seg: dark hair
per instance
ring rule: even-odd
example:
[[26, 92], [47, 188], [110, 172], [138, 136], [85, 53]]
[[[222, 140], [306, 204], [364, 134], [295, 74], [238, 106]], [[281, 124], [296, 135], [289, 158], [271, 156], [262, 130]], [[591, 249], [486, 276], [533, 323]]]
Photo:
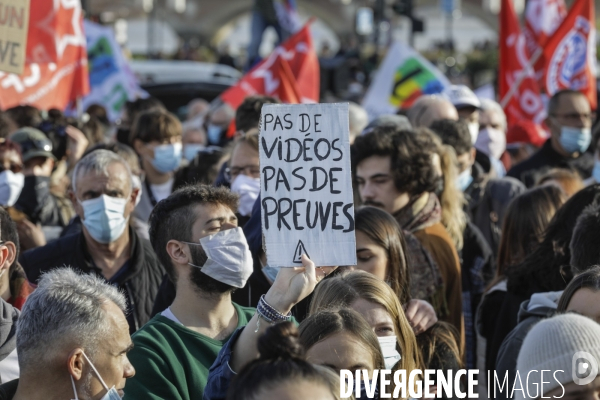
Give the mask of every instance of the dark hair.
[[13, 123], [9, 116], [4, 112], [0, 112], [0, 139], [4, 139], [8, 138], [11, 133], [12, 133], [14, 128]]
[[228, 207], [234, 212], [238, 209], [238, 196], [224, 188], [217, 188], [206, 185], [189, 185], [178, 189], [165, 199], [159, 202], [153, 209], [149, 218], [149, 235], [152, 246], [159, 260], [165, 268], [171, 280], [175, 283], [177, 278], [171, 259], [166, 249], [168, 240], [191, 241], [192, 227], [196, 220], [194, 209], [195, 205], [210, 204], [219, 204]]
[[556, 213], [547, 228], [544, 239], [537, 249], [528, 255], [522, 263], [508, 268], [506, 272], [508, 280], [507, 285], [508, 292], [523, 295], [528, 297], [535, 293], [563, 290], [572, 276], [563, 268], [570, 264], [570, 250], [569, 246], [578, 217], [587, 206], [595, 202], [600, 196], [600, 185], [592, 185], [581, 190], [568, 200]]
[[584, 94], [578, 91], [571, 89], [565, 89], [557, 92], [551, 97], [548, 103], [548, 115], [552, 116], [558, 109], [560, 105], [560, 100], [562, 96], [568, 95], [585, 96]]
[[219, 174], [220, 162], [223, 158], [224, 154], [224, 150], [217, 148], [210, 148], [199, 152], [193, 160], [187, 165], [179, 169], [175, 174], [173, 186], [174, 190], [183, 186], [193, 184], [198, 184], [213, 185]]
[[575, 276], [567, 286], [560, 297], [557, 308], [557, 312], [565, 312], [574, 294], [581, 289], [590, 289], [593, 291], [600, 291], [600, 265], [596, 265], [591, 267], [586, 271]]
[[42, 121], [42, 116], [40, 110], [32, 106], [28, 105], [19, 105], [6, 110], [6, 113], [19, 128], [26, 127], [32, 127], [37, 128]]
[[412, 131], [405, 130], [401, 131], [388, 127], [377, 127], [367, 134], [357, 137], [353, 146], [352, 163], [352, 171], [356, 176], [356, 167], [363, 161], [371, 156], [391, 157], [391, 173], [394, 179], [395, 186], [398, 191], [407, 193], [412, 196], [432, 191], [436, 188], [437, 176], [433, 168], [432, 157], [434, 149]]
[[577, 220], [569, 246], [571, 254], [570, 262], [571, 272], [575, 275], [582, 273], [592, 266], [600, 264], [600, 246], [598, 242], [600, 235], [600, 203], [594, 202], [583, 211]]
[[155, 110], [161, 110], [166, 111], [166, 109], [162, 102], [156, 98], [151, 96], [143, 99], [139, 98], [134, 101], [130, 102], [128, 101], [125, 105], [125, 110], [130, 124], [132, 124], [136, 118], [138, 114], [146, 111]]
[[17, 262], [20, 253], [20, 249], [19, 238], [16, 225], [5, 208], [0, 207], [0, 239], [4, 242], [13, 242], [16, 248], [16, 252], [15, 263]]
[[447, 119], [434, 121], [429, 128], [439, 136], [444, 144], [453, 147], [458, 157], [470, 151], [473, 146], [471, 137], [467, 123], [463, 120], [456, 121]]
[[437, 322], [431, 328], [417, 336], [417, 342], [422, 354], [424, 366], [425, 369], [440, 369], [445, 371], [449, 369], [455, 371], [462, 368], [462, 358], [459, 345], [459, 334], [456, 328], [451, 324], [444, 322]]
[[355, 229], [364, 233], [371, 240], [386, 251], [388, 260], [388, 280], [392, 289], [403, 305], [410, 301], [410, 276], [408, 268], [408, 262], [405, 250], [407, 246], [403, 232], [397, 221], [387, 212], [375, 207], [359, 207], [355, 213]]
[[166, 139], [182, 135], [182, 125], [175, 115], [169, 112], [161, 110], [151, 110], [140, 113], [133, 123], [130, 134], [130, 143], [133, 144], [135, 139], [141, 140], [142, 142], [147, 143], [154, 141], [162, 142]]
[[101, 105], [97, 104], [92, 104], [86, 109], [86, 113], [91, 117], [92, 117], [96, 118], [99, 122], [105, 125], [110, 125], [110, 120], [109, 122], [107, 111], [105, 107]]
[[258, 348], [260, 357], [247, 365], [232, 381], [227, 393], [226, 399], [247, 400], [256, 399], [265, 388], [273, 388], [291, 381], [302, 381], [312, 384], [321, 385], [334, 390], [318, 368], [305, 360], [305, 350], [299, 339], [298, 330], [292, 322], [283, 322], [270, 327], [266, 331], [258, 340]]
[[88, 140], [91, 146], [101, 143], [105, 142], [105, 133], [106, 125], [101, 122], [96, 116], [90, 115], [89, 119], [81, 125], [81, 130], [84, 134]]
[[513, 199], [508, 206], [504, 219], [498, 254], [496, 277], [488, 287], [492, 287], [505, 277], [505, 272], [508, 267], [513, 266], [521, 262], [540, 245], [543, 239], [545, 230], [558, 209], [563, 205], [567, 198], [562, 190], [556, 186], [550, 185], [531, 189]]
[[265, 104], [277, 104], [281, 102], [272, 96], [255, 95], [246, 97], [236, 110], [235, 119], [236, 129], [246, 132], [251, 129], [258, 128], [260, 119], [262, 106]]
[[359, 313], [351, 309], [343, 308], [338, 310], [323, 310], [309, 316], [300, 324], [299, 328], [300, 336], [300, 340], [306, 349], [310, 349], [314, 345], [330, 336], [340, 333], [347, 333], [357, 339], [367, 348], [371, 351], [373, 358], [373, 364], [375, 369], [384, 369], [384, 361], [378, 339], [372, 329]]

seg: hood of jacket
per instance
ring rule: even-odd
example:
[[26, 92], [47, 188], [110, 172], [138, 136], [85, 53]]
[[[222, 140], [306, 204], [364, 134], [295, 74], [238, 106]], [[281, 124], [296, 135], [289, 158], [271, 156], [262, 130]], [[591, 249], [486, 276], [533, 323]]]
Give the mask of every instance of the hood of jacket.
[[14, 307], [3, 300], [0, 299], [0, 361], [5, 359], [16, 347], [16, 326], [17, 320], [20, 314], [19, 310]]
[[557, 308], [558, 302], [563, 292], [561, 291], [556, 291], [554, 292], [546, 292], [533, 294], [530, 299], [521, 303], [518, 315], [518, 321], [519, 323], [532, 316], [543, 318], [553, 314]]

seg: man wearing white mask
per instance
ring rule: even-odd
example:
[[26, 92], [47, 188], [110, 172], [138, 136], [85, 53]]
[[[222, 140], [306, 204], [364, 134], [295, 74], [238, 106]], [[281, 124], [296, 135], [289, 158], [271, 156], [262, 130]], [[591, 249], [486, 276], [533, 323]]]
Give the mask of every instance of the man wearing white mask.
[[24, 185], [23, 164], [21, 154], [16, 144], [10, 140], [0, 139], [0, 205], [5, 206], [14, 206], [19, 197]]
[[240, 199], [239, 206], [237, 212], [239, 214], [241, 221], [240, 225], [244, 225], [251, 215], [254, 204], [260, 193], [260, 168], [259, 145], [259, 135], [256, 129], [253, 129], [236, 140], [228, 167], [225, 171], [225, 174], [230, 183], [231, 191], [239, 195]]
[[176, 116], [163, 110], [152, 110], [140, 114], [133, 123], [130, 140], [133, 148], [140, 157], [142, 168], [145, 173], [145, 180], [143, 184], [142, 197], [134, 212], [135, 216], [143, 221], [147, 221], [153, 208], [157, 203], [170, 195], [172, 191], [174, 180], [174, 174], [180, 166], [182, 159], [182, 126]]
[[550, 131], [550, 137], [539, 150], [528, 159], [511, 168], [507, 175], [519, 179], [528, 187], [532, 187], [542, 175], [552, 168], [563, 168], [577, 171], [584, 180], [591, 176], [594, 163], [594, 156], [587, 150], [592, 140], [591, 129], [595, 116], [585, 95], [573, 90], [563, 90], [553, 95], [548, 104], [548, 116], [545, 121]]
[[506, 116], [500, 104], [492, 100], [486, 99], [481, 99], [481, 109], [479, 117], [479, 133], [475, 144], [475, 148], [489, 157], [497, 177], [503, 177], [506, 173], [504, 166], [500, 160], [506, 149], [506, 137], [507, 123]]
[[235, 213], [238, 207], [238, 196], [227, 189], [201, 185], [181, 187], [155, 207], [150, 218], [150, 239], [156, 254], [166, 268], [170, 279], [176, 287], [176, 296], [171, 306], [157, 315], [133, 337], [135, 349], [131, 354], [131, 359], [138, 372], [135, 378], [128, 382], [126, 399], [152, 398], [157, 399], [202, 399], [209, 370], [221, 348], [236, 329], [245, 325], [252, 319], [255, 309], [239, 306], [231, 301], [232, 290], [244, 287], [253, 270], [252, 258], [244, 235], [238, 225]]
[[127, 293], [128, 307], [131, 311], [127, 317], [132, 334], [149, 320], [152, 306], [165, 270], [157, 259], [148, 241], [141, 239], [129, 223], [139, 190], [133, 187], [130, 168], [123, 158], [109, 150], [96, 150], [81, 159], [74, 169], [71, 196], [77, 214], [82, 220], [83, 228], [81, 233], [65, 236], [44, 246], [25, 252], [19, 259], [31, 282], [36, 282], [44, 272], [67, 264], [84, 272], [98, 275]]
[[118, 400], [123, 396], [126, 380], [135, 375], [135, 370], [126, 356], [132, 346], [125, 314], [127, 311], [125, 297], [119, 290], [98, 277], [85, 274], [81, 275], [69, 268], [60, 268], [49, 272], [42, 277], [36, 290], [28, 299], [17, 322], [17, 349], [21, 371], [20, 378], [0, 385], [0, 400], [53, 400], [76, 399]]

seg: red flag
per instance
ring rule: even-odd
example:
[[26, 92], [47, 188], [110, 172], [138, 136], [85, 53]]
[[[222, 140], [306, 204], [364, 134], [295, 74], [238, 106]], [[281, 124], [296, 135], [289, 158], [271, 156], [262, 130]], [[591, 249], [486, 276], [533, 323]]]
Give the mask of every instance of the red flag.
[[[536, 81], [533, 68], [529, 64], [529, 59], [525, 44], [525, 37], [520, 31], [518, 20], [511, 0], [502, 0], [500, 15], [500, 37], [499, 88], [499, 95], [502, 100], [502, 105], [506, 113], [509, 126], [520, 120], [526, 120], [541, 123], [546, 115], [539, 88]], [[506, 102], [507, 94], [511, 96]]]
[[[525, 26], [524, 33], [527, 47], [530, 57], [544, 47], [548, 38], [552, 36], [567, 14], [567, 10], [565, 5], [564, 0], [528, 0], [525, 12]], [[541, 56], [534, 66], [540, 89], [544, 88], [543, 79], [544, 60]]]
[[544, 76], [546, 91], [550, 96], [563, 89], [570, 89], [577, 90], [586, 95], [593, 110], [597, 108], [596, 87], [596, 39], [594, 5], [593, 0], [576, 0], [564, 21], [551, 38], [547, 42], [544, 48], [545, 71]]
[[79, 0], [31, 0], [26, 65], [22, 75], [0, 73], [0, 107], [4, 109], [21, 104], [28, 104], [43, 109], [56, 108], [63, 109], [72, 101], [79, 97], [83, 96], [89, 92], [89, 80], [87, 66], [87, 56], [81, 5]]
[[[308, 23], [299, 31], [274, 50], [270, 55], [251, 70], [235, 85], [221, 95], [222, 100], [236, 109], [246, 96], [257, 94], [280, 96], [283, 90], [284, 96], [291, 96], [290, 90], [298, 92], [294, 95], [301, 102], [319, 102], [319, 80], [320, 76], [318, 59], [312, 43], [311, 36]], [[290, 81], [282, 66], [282, 61], [288, 66], [294, 81]], [[291, 89], [293, 82], [296, 89]], [[282, 102], [287, 100], [281, 98]], [[284, 89], [281, 88], [283, 82]]]

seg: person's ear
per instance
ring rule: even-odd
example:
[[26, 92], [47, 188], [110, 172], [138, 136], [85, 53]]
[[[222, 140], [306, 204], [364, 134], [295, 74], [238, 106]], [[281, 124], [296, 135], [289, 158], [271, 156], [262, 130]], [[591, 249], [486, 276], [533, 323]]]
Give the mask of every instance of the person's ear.
[[186, 265], [191, 261], [191, 257], [188, 253], [189, 250], [186, 251], [185, 246], [182, 242], [175, 240], [170, 240], [166, 245], [166, 250], [170, 257], [173, 262], [180, 265]]
[[68, 193], [70, 199], [73, 205], [73, 207], [76, 213], [79, 217], [83, 219], [84, 215], [83, 210], [83, 208], [77, 198], [76, 194], [73, 190], [69, 190]]
[[[16, 258], [17, 251], [16, 246], [13, 242], [9, 241], [7, 241], [6, 243], [5, 241], [3, 248], [1, 249], [3, 254], [1, 259], [3, 260], [2, 264], [0, 264], [0, 269], [6, 268], [7, 270], [13, 264]], [[7, 253], [5, 257], [4, 250], [5, 252], [4, 248], [6, 248]]]
[[138, 188], [133, 188], [132, 191], [129, 201], [130, 206], [131, 204], [132, 210], [135, 208], [136, 203], [137, 199], [140, 194], [140, 189]]
[[83, 375], [84, 360], [83, 353], [83, 349], [77, 348], [70, 352], [68, 357], [67, 364], [68, 371], [75, 381], [78, 381], [82, 379]]
[[476, 148], [474, 147], [472, 147], [470, 151], [470, 160], [471, 164], [474, 164], [476, 157]]

